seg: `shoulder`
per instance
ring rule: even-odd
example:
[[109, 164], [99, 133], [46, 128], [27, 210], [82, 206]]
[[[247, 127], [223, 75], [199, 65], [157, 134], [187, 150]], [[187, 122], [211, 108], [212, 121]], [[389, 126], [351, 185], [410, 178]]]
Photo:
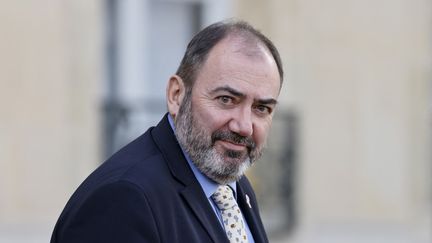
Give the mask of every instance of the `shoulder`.
[[169, 171], [161, 151], [156, 146], [150, 134], [152, 127], [148, 131], [127, 145], [102, 164], [85, 179], [72, 196], [66, 206], [64, 211], [72, 213], [76, 211], [88, 198], [97, 199], [100, 197], [93, 197], [98, 193], [113, 190], [110, 194], [114, 195], [120, 192], [115, 188], [129, 186], [132, 190], [125, 190], [130, 196], [133, 192], [145, 193], [152, 190], [150, 185], [155, 185], [163, 183], [169, 178]]
[[130, 242], [159, 242], [159, 233], [155, 222], [153, 210], [149, 204], [145, 194], [142, 190], [132, 183], [125, 181], [117, 181], [112, 183], [108, 183], [100, 186], [91, 191], [91, 192], [68, 217], [61, 217], [58, 222], [53, 234], [51, 242], [121, 242], [125, 241]]

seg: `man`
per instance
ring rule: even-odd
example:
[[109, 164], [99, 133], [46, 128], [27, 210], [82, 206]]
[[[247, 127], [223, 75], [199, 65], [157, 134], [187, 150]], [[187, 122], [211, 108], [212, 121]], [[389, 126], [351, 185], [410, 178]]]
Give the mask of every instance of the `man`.
[[137, 242], [268, 242], [259, 214], [254, 193], [243, 172], [260, 156], [269, 131], [283, 78], [282, 66], [278, 52], [269, 40], [245, 22], [226, 21], [214, 24], [201, 31], [191, 40], [178, 70], [169, 80], [166, 93], [168, 112], [161, 122], [115, 154], [91, 174], [76, 191], [67, 204], [56, 225], [51, 239], [51, 243], [122, 242], [132, 243]]

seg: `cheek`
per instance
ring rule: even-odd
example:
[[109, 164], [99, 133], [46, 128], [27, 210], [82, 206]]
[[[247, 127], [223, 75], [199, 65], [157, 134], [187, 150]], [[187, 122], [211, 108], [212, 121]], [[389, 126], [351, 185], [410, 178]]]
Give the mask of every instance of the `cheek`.
[[200, 134], [206, 137], [211, 136], [216, 129], [216, 126], [213, 120], [208, 115], [200, 113], [195, 113], [194, 116], [194, 122], [193, 126], [197, 126], [197, 130], [199, 130], [204, 133]]
[[258, 147], [259, 146], [263, 146], [265, 143], [267, 139], [270, 128], [269, 126], [255, 126], [254, 128], [254, 132], [253, 136], [254, 140]]
[[197, 109], [193, 109], [193, 114], [196, 120], [198, 120], [201, 127], [211, 131], [212, 132], [213, 132], [222, 128], [227, 125], [227, 124], [229, 120], [227, 114], [227, 112], [219, 112], [211, 107], [204, 107], [200, 106], [195, 108]]

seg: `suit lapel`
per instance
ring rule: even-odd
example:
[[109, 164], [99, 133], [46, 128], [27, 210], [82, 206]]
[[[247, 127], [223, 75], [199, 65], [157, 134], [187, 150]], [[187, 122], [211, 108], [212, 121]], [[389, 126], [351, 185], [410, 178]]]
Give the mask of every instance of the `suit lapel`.
[[210, 206], [208, 200], [202, 192], [203, 196], [198, 198], [197, 194], [197, 190], [198, 191], [202, 191], [200, 185], [196, 183], [185, 188], [181, 193], [197, 217], [200, 221], [202, 225], [207, 231], [215, 243], [216, 242], [224, 242], [229, 243], [228, 239], [225, 234], [225, 232], [221, 226], [213, 210]]
[[254, 195], [251, 189], [249, 191], [248, 188], [250, 188], [249, 183], [244, 176], [237, 184], [237, 200], [240, 207], [249, 227], [254, 239], [255, 243], [264, 243], [268, 242], [265, 232], [264, 228], [261, 221], [258, 210], [258, 206], [255, 199]]
[[179, 192], [207, 232], [211, 238], [216, 243], [227, 243], [229, 242], [227, 237], [207, 199], [199, 183], [195, 177], [188, 164], [173, 132], [168, 121], [167, 115], [165, 115], [163, 119], [152, 131], [152, 136], [155, 142], [161, 151], [174, 178], [175, 178], [185, 187]]

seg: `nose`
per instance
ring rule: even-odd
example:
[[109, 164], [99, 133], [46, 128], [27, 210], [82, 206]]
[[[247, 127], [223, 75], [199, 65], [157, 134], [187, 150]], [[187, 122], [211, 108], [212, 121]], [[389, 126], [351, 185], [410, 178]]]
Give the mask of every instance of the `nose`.
[[252, 135], [253, 133], [253, 124], [251, 114], [252, 116], [251, 110], [246, 108], [242, 109], [239, 109], [233, 112], [232, 118], [229, 123], [229, 127], [230, 131], [234, 132], [242, 136], [247, 137]]

